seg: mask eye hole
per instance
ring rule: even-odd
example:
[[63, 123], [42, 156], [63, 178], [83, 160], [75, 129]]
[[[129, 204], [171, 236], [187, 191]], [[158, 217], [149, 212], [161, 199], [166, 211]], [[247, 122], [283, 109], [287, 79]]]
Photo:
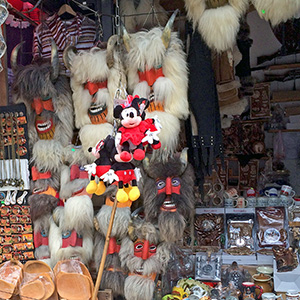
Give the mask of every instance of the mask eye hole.
[[157, 189], [159, 190], [164, 188], [165, 186], [166, 185], [164, 180], [158, 180], [156, 183]]
[[138, 251], [142, 251], [143, 247], [143, 243], [139, 242], [135, 244], [135, 250]]
[[172, 186], [175, 186], [176, 187], [180, 185], [180, 179], [178, 178], [173, 178], [172, 181]]
[[71, 231], [67, 231], [63, 233], [62, 234], [62, 238], [65, 239], [69, 237], [70, 237], [71, 233]]
[[151, 246], [150, 244], [149, 250], [150, 248], [150, 252], [156, 252], [157, 247], [155, 246], [157, 245], [152, 244]]

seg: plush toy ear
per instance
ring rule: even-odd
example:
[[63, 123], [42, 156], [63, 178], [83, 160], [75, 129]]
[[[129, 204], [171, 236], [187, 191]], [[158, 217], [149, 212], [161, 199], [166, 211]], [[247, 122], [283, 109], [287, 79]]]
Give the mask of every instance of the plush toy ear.
[[117, 105], [114, 109], [114, 118], [118, 118], [116, 119], [120, 118], [120, 115], [123, 110], [122, 106], [121, 105]]
[[144, 98], [140, 98], [139, 101], [139, 111], [142, 118], [143, 120], [145, 117], [145, 111], [148, 107], [150, 103], [150, 101], [148, 99]]

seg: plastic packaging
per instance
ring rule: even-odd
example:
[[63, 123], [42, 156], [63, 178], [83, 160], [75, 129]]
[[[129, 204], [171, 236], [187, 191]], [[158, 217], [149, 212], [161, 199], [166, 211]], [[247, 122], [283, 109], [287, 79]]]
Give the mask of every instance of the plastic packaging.
[[210, 281], [221, 281], [221, 270], [222, 260], [221, 253], [215, 253], [197, 252], [196, 255], [195, 276], [196, 281], [197, 280]]

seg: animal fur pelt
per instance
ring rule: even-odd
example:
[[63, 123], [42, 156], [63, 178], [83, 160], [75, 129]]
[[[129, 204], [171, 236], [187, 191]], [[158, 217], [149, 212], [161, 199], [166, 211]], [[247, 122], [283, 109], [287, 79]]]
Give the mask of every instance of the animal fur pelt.
[[[163, 240], [171, 243], [181, 239], [187, 222], [194, 212], [194, 206], [195, 200], [193, 192], [194, 180], [195, 176], [192, 166], [187, 162], [186, 151], [183, 151], [181, 156], [177, 155], [169, 158], [169, 160], [163, 163], [159, 161], [155, 161], [148, 163], [146, 159], [144, 162], [142, 172], [142, 179], [140, 188], [144, 205], [145, 219], [148, 221], [158, 225]], [[172, 191], [168, 196], [165, 192], [158, 194], [157, 186], [159, 181], [166, 183], [167, 178], [176, 179], [180, 184], [180, 191], [174, 192], [173, 186], [171, 187]]]
[[[107, 49], [102, 49], [95, 47], [88, 51], [84, 51], [77, 53], [74, 48], [68, 47], [64, 52], [64, 59], [65, 65], [71, 70], [71, 86], [73, 93], [73, 99], [75, 114], [75, 126], [80, 130], [79, 135], [85, 155], [92, 160], [92, 155], [87, 151], [89, 147], [94, 146], [97, 142], [113, 132], [113, 110], [115, 93], [119, 87], [120, 80], [125, 87], [126, 83], [125, 73], [121, 61], [119, 52], [115, 50], [116, 36], [112, 36], [109, 40]], [[93, 85], [102, 83], [101, 87], [94, 87], [89, 89], [88, 85]]]
[[[111, 254], [107, 254], [105, 262], [104, 270], [101, 281], [100, 289], [105, 289], [107, 288], [112, 289], [114, 297], [123, 296], [124, 294], [124, 283], [126, 275], [126, 271], [121, 267], [120, 259], [118, 253]], [[102, 257], [105, 241], [105, 236], [101, 233], [96, 231], [94, 241], [94, 259], [97, 271], [98, 271]]]
[[[92, 258], [93, 248], [93, 205], [91, 200], [88, 196], [84, 195], [82, 196], [77, 196], [69, 198], [66, 202], [64, 207], [57, 207], [53, 213], [53, 219], [55, 223], [51, 224], [49, 236], [49, 244], [51, 256], [51, 260], [54, 266], [59, 260], [70, 259], [78, 259], [82, 262], [87, 265]], [[70, 246], [63, 248], [63, 238], [73, 232], [75, 230], [78, 236], [82, 237], [82, 246]]]
[[248, 6], [248, 0], [233, 0], [223, 1], [224, 2], [228, 2], [225, 6], [223, 2], [220, 6], [209, 8], [208, 3], [214, 1], [200, 0], [185, 0], [185, 5], [187, 12], [187, 16], [190, 21], [193, 22], [193, 26], [194, 30], [198, 30], [208, 47], [218, 52], [226, 51], [234, 46], [239, 28], [239, 18], [245, 13]]
[[[189, 112], [189, 108], [187, 98], [187, 90], [188, 84], [186, 55], [183, 50], [183, 45], [176, 32], [171, 32], [172, 21], [176, 17], [173, 15], [165, 28], [154, 28], [146, 32], [143, 31], [132, 34], [128, 34], [124, 29], [123, 38], [125, 46], [127, 50], [126, 61], [126, 65], [128, 77], [128, 88], [130, 93], [145, 98], [150, 99], [150, 105], [147, 110], [146, 115], [147, 118], [153, 118], [156, 114], [161, 122], [162, 128], [159, 137], [162, 145], [160, 149], [155, 151], [155, 156], [164, 159], [175, 151], [178, 143], [180, 128], [180, 120], [188, 118]], [[149, 72], [162, 72], [162, 76], [156, 77], [151, 81], [139, 76], [139, 72], [146, 74]]]
[[152, 27], [159, 26], [165, 26], [168, 19], [167, 13], [164, 9], [159, 3], [159, 0], [150, 1], [146, 0], [135, 1], [131, 0], [120, 0], [120, 14], [122, 18], [124, 24], [128, 32], [132, 33], [138, 31], [143, 28], [147, 29], [151, 29]]
[[[30, 210], [31, 218], [33, 222], [34, 230], [34, 236], [40, 236], [41, 234], [45, 237], [49, 237], [50, 224], [53, 222], [51, 214], [57, 205], [58, 201], [55, 197], [48, 195], [32, 195], [28, 197], [28, 202], [30, 206]], [[40, 243], [37, 238], [34, 238], [35, 244], [35, 259], [42, 260], [48, 264], [52, 267], [51, 263], [49, 246], [47, 242], [37, 246], [36, 241]]]
[[260, 17], [265, 20], [270, 21], [273, 27], [274, 27], [282, 22], [286, 22], [287, 20], [292, 18], [299, 12], [300, 8], [300, 0], [250, 0], [256, 9]]
[[[160, 236], [156, 227], [151, 223], [139, 220], [135, 220], [132, 225], [133, 228], [130, 229], [131, 235], [130, 233], [131, 238], [127, 237], [123, 239], [119, 254], [122, 264], [127, 267], [129, 271], [129, 275], [125, 280], [124, 290], [126, 299], [135, 300], [141, 299], [150, 300], [152, 299], [155, 286], [154, 280], [156, 275], [163, 272], [169, 260], [170, 254], [170, 249], [168, 244], [164, 242], [160, 243]], [[135, 243], [138, 243], [144, 247], [147, 243], [144, 242], [149, 240], [149, 250], [153, 252], [151, 257], [143, 259], [142, 257], [135, 256]]]

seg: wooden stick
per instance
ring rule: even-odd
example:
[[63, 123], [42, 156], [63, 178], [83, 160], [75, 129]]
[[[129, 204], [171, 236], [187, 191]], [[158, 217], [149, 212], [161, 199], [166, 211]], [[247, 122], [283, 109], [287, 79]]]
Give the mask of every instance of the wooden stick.
[[117, 206], [117, 197], [115, 197], [113, 205], [110, 219], [109, 224], [107, 231], [106, 238], [103, 250], [103, 252], [100, 264], [99, 269], [97, 276], [97, 278], [94, 289], [92, 297], [92, 300], [96, 300], [98, 299], [97, 296], [101, 281], [104, 269], [105, 262], [106, 260], [109, 243], [111, 233], [114, 220], [114, 218]]

